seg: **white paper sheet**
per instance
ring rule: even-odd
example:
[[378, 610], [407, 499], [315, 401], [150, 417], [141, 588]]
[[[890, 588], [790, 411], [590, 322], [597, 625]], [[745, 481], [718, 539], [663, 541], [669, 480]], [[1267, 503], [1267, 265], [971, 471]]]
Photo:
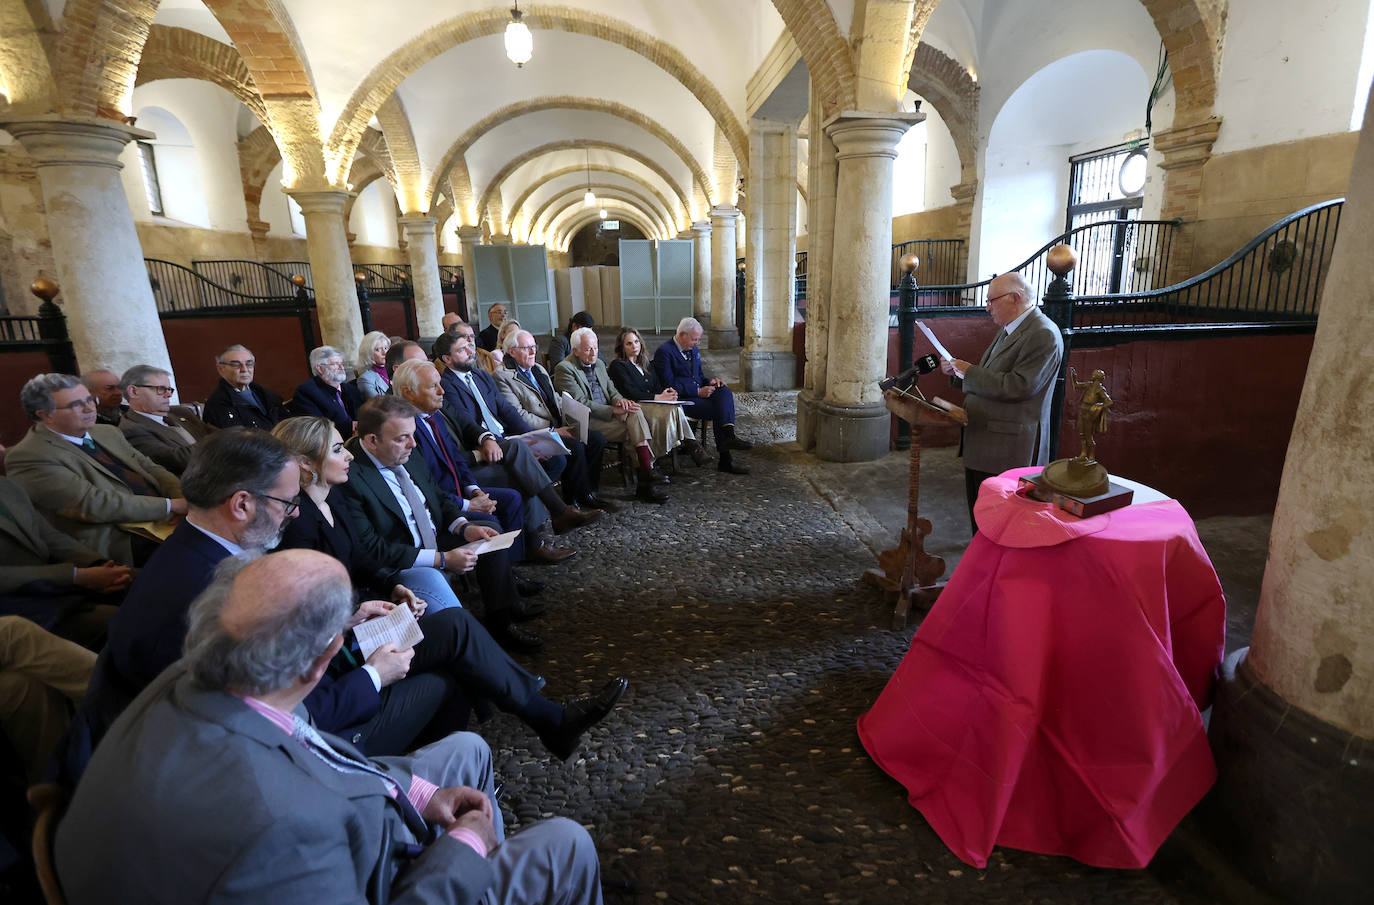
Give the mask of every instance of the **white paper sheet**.
[[475, 541], [462, 545], [459, 549], [480, 555], [484, 553], [492, 552], [509, 548], [513, 543], [516, 537], [521, 534], [521, 528], [516, 530], [499, 534], [484, 540]]
[[530, 447], [530, 451], [543, 458], [549, 458], [554, 456], [567, 455], [571, 452], [562, 439], [554, 430], [545, 428], [536, 430], [509, 438], [523, 442]]
[[916, 320], [915, 323], [930, 341], [942, 359], [951, 361], [954, 360], [952, 355], [943, 345], [931, 330], [920, 320]]
[[388, 643], [395, 643], [398, 649], [403, 650], [410, 648], [423, 639], [424, 635], [410, 609], [402, 604], [397, 604], [387, 615], [370, 618], [353, 629], [362, 657], [365, 660], [382, 645]]
[[559, 397], [560, 409], [565, 417], [573, 421], [576, 427], [578, 439], [585, 444], [589, 431], [590, 408], [574, 399], [566, 392], [562, 392]]

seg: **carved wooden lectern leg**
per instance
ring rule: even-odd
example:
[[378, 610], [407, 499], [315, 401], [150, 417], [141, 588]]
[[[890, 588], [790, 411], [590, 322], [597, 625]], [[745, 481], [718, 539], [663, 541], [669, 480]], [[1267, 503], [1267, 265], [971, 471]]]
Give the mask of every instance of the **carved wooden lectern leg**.
[[946, 583], [941, 580], [946, 568], [943, 558], [924, 552], [924, 539], [932, 530], [932, 523], [918, 514], [920, 475], [920, 459], [919, 424], [912, 420], [911, 429], [908, 512], [907, 526], [903, 529], [897, 546], [880, 554], [878, 558], [879, 568], [866, 570], [863, 579], [885, 591], [886, 598], [894, 604], [892, 625], [894, 629], [904, 628], [914, 597], [920, 595], [926, 610]]

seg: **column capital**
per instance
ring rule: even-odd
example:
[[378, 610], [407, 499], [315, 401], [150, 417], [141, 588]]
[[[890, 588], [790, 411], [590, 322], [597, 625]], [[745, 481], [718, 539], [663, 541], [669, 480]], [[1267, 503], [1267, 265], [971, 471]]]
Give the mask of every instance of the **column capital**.
[[34, 160], [36, 167], [69, 166], [101, 166], [118, 170], [123, 167], [118, 158], [127, 143], [134, 140], [151, 140], [156, 134], [107, 119], [95, 117], [72, 117], [49, 114], [0, 122], [0, 127], [11, 134]]
[[736, 220], [740, 218], [742, 214], [738, 209], [732, 206], [716, 206], [711, 208], [710, 213], [710, 221], [713, 226], [718, 225], [723, 226], [732, 224]]
[[456, 232], [460, 240], [464, 243], [480, 243], [482, 236], [482, 230], [480, 226], [476, 225], [469, 226], [465, 225], [461, 225], [456, 228]]
[[1160, 167], [1166, 170], [1189, 166], [1199, 166], [1210, 159], [1212, 147], [1218, 136], [1222, 120], [1218, 116], [1196, 123], [1183, 125], [1155, 132], [1152, 136], [1153, 147], [1163, 155]]
[[918, 112], [881, 113], [861, 111], [842, 111], [829, 118], [823, 125], [823, 129], [836, 145], [836, 160], [860, 157], [886, 157], [893, 160], [897, 155], [897, 145], [910, 127], [925, 120], [925, 114]]
[[398, 218], [398, 221], [401, 225], [408, 238], [413, 234], [420, 236], [433, 233], [437, 224], [436, 218], [425, 214], [408, 214]]
[[710, 220], [701, 220], [693, 223], [690, 230], [694, 237], [699, 238], [707, 238], [711, 235], [712, 227]]
[[298, 203], [303, 214], [328, 213], [342, 214], [348, 201], [355, 196], [355, 193], [340, 189], [321, 190], [305, 189], [286, 189], [285, 193]]

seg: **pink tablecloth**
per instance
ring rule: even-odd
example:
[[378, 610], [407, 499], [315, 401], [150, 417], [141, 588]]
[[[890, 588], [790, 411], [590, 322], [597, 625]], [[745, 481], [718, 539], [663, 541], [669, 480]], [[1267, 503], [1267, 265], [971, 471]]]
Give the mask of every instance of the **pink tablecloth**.
[[910, 799], [954, 853], [967, 863], [983, 868], [994, 844], [1069, 857], [1102, 867], [1144, 867], [1170, 831], [1207, 790], [1217, 775], [1198, 710], [1207, 706], [1223, 652], [1225, 602], [1219, 583], [1187, 513], [1174, 501], [1147, 503], [1081, 521], [1016, 494], [1016, 476], [1036, 469], [1016, 469], [984, 483], [975, 512], [980, 529], [877, 702], [857, 723], [863, 745], [878, 764], [907, 788]]

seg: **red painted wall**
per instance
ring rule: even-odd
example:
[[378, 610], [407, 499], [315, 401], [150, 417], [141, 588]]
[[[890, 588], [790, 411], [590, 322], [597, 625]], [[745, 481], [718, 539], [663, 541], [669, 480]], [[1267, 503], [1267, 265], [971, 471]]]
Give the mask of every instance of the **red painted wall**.
[[[175, 373], [179, 399], [183, 402], [203, 402], [219, 380], [214, 364], [217, 353], [226, 346], [237, 343], [247, 346], [256, 359], [255, 380], [286, 398], [290, 397], [294, 388], [309, 377], [308, 359], [299, 321], [295, 315], [273, 316], [176, 318], [162, 320], [163, 331]], [[318, 325], [315, 321], [311, 346], [318, 345]], [[345, 350], [345, 355], [355, 354], [357, 350]]]
[[0, 391], [4, 392], [0, 403], [0, 443], [9, 448], [23, 438], [31, 423], [19, 403], [19, 393], [24, 384], [35, 375], [49, 372], [51, 367], [46, 354], [41, 351], [20, 351], [0, 354]]
[[[390, 336], [412, 337], [414, 331], [406, 315], [404, 302], [398, 299], [393, 300], [369, 301], [373, 329], [381, 331]], [[356, 355], [356, 349], [345, 357]]]

